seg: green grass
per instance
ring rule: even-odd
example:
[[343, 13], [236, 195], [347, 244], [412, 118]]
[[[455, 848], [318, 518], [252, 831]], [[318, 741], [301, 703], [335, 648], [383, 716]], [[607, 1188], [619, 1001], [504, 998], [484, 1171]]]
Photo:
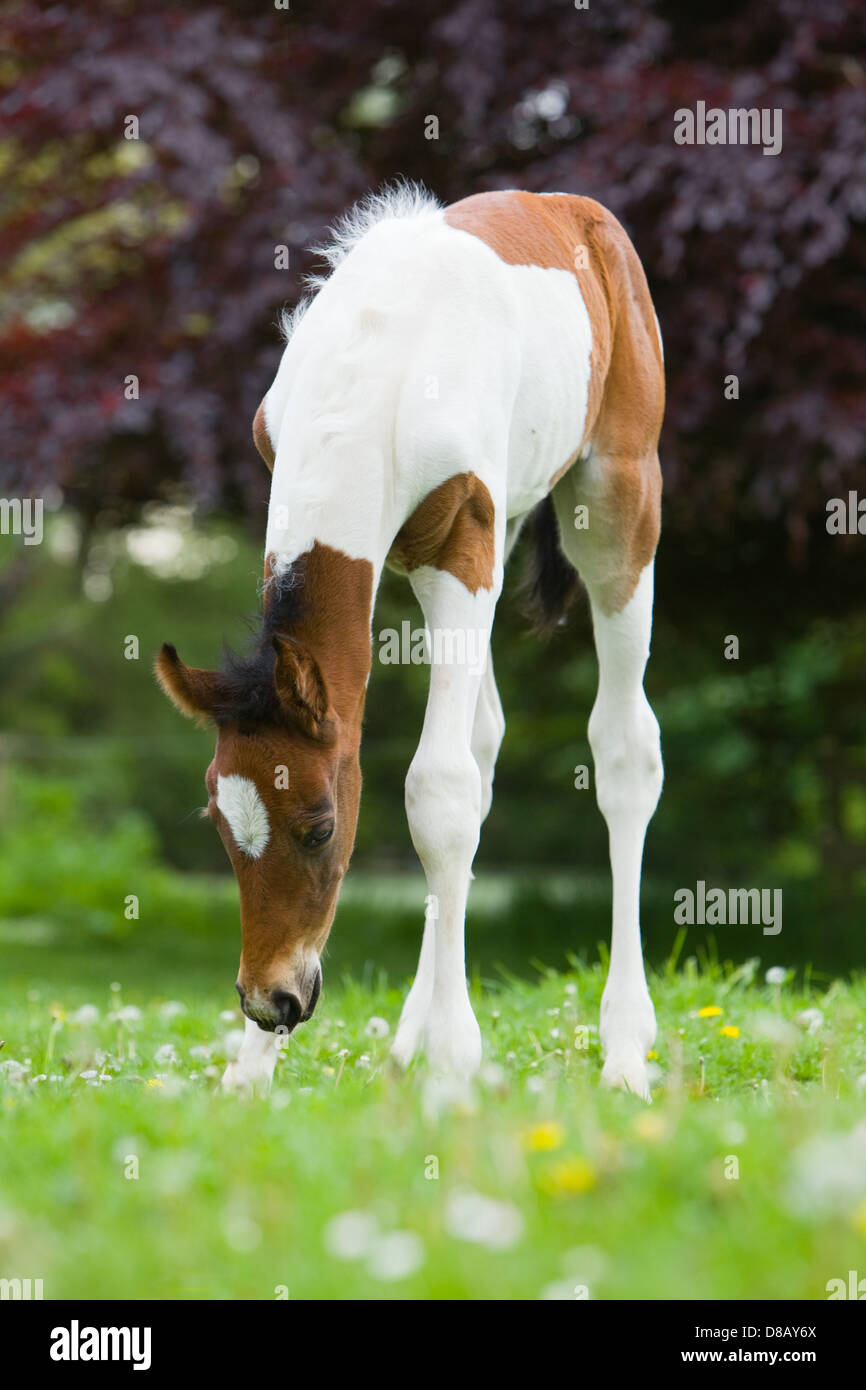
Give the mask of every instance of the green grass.
[[[827, 988], [765, 983], [763, 969], [686, 961], [651, 981], [659, 1020], [653, 1107], [599, 1088], [597, 1024], [602, 964], [474, 991], [486, 1043], [485, 1070], [471, 1097], [436, 1097], [422, 1069], [398, 1076], [386, 1061], [389, 1040], [368, 1032], [370, 1018], [386, 1019], [392, 1037], [403, 993], [382, 980], [328, 987], [312, 1024], [297, 1031], [281, 1058], [270, 1099], [243, 1101], [220, 1094], [216, 1086], [241, 1018], [227, 1004], [225, 971], [202, 958], [199, 971], [184, 974], [169, 946], [151, 939], [150, 970], [138, 971], [122, 953], [72, 966], [35, 946], [11, 948], [2, 990], [0, 1277], [43, 1278], [46, 1298], [272, 1299], [283, 1285], [291, 1298], [537, 1299], [588, 1288], [591, 1298], [826, 1298], [826, 1281], [866, 1267], [866, 1140], [863, 1136], [866, 982], [836, 983]], [[362, 1212], [356, 1258], [333, 1252], [352, 1235], [333, 1218]], [[159, 976], [188, 982], [171, 993], [182, 1013], [154, 991]], [[122, 991], [87, 983], [106, 978], [106, 963], [115, 964]], [[96, 1020], [76, 1020], [83, 1004], [96, 1005]], [[177, 1061], [156, 1057], [170, 1043]], [[707, 1005], [723, 1013], [700, 1018]]]

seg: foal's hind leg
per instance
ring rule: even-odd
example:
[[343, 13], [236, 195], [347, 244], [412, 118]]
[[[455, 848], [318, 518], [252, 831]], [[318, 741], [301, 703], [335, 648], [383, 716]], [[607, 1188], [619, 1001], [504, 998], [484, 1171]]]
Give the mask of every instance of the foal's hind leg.
[[[640, 880], [645, 831], [659, 799], [663, 777], [658, 724], [643, 689], [643, 675], [649, 653], [653, 596], [653, 554], [658, 533], [658, 467], [655, 458], [642, 467], [618, 472], [614, 465], [579, 470], [556, 488], [554, 496], [564, 552], [578, 566], [590, 596], [599, 669], [598, 693], [589, 722], [589, 739], [594, 758], [597, 801], [608, 826], [613, 888], [613, 911], [610, 968], [602, 1000], [600, 1033], [604, 1059], [602, 1080], [650, 1099], [646, 1058], [655, 1036], [655, 1017], [645, 978], [639, 920]], [[589, 504], [589, 531], [573, 531], [574, 499]], [[629, 515], [625, 481], [631, 483], [639, 504]]]

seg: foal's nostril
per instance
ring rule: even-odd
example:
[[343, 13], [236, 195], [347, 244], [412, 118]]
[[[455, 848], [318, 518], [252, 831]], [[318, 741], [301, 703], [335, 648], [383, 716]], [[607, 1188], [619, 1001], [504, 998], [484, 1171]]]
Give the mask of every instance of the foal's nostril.
[[281, 990], [273, 990], [271, 997], [271, 1001], [278, 1012], [277, 1027], [284, 1028], [289, 1034], [301, 1020], [303, 1011], [300, 1001], [294, 994]]
[[239, 982], [236, 982], [235, 988], [239, 996], [240, 1001], [242, 1009], [246, 996], [246, 992]]

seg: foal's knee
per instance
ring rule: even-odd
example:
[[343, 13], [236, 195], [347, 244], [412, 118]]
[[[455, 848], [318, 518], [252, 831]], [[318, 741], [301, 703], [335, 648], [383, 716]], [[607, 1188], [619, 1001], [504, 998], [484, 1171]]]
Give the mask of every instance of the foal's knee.
[[405, 787], [407, 816], [414, 846], [426, 869], [440, 865], [444, 868], [472, 858], [478, 843], [482, 799], [481, 776], [475, 759], [468, 748], [462, 754], [452, 750], [434, 755], [419, 749], [408, 771]]
[[654, 812], [660, 796], [663, 780], [663, 770], [658, 721], [644, 696], [629, 711], [618, 710], [615, 719], [597, 702], [589, 722], [589, 739], [595, 765], [597, 799], [599, 807], [607, 821], [628, 814], [648, 821]]

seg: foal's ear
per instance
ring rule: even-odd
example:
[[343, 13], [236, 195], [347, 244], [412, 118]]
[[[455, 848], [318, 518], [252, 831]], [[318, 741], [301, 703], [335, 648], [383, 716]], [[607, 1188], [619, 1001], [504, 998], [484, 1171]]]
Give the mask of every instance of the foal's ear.
[[273, 642], [276, 655], [274, 678], [277, 695], [288, 713], [297, 720], [311, 737], [318, 737], [322, 735], [328, 707], [327, 693], [319, 667], [312, 655], [302, 646], [280, 635], [274, 635]]
[[172, 702], [184, 715], [201, 720], [214, 717], [214, 712], [224, 695], [221, 676], [218, 672], [189, 667], [181, 661], [174, 646], [165, 643], [157, 656], [154, 669], [157, 680], [165, 693]]

